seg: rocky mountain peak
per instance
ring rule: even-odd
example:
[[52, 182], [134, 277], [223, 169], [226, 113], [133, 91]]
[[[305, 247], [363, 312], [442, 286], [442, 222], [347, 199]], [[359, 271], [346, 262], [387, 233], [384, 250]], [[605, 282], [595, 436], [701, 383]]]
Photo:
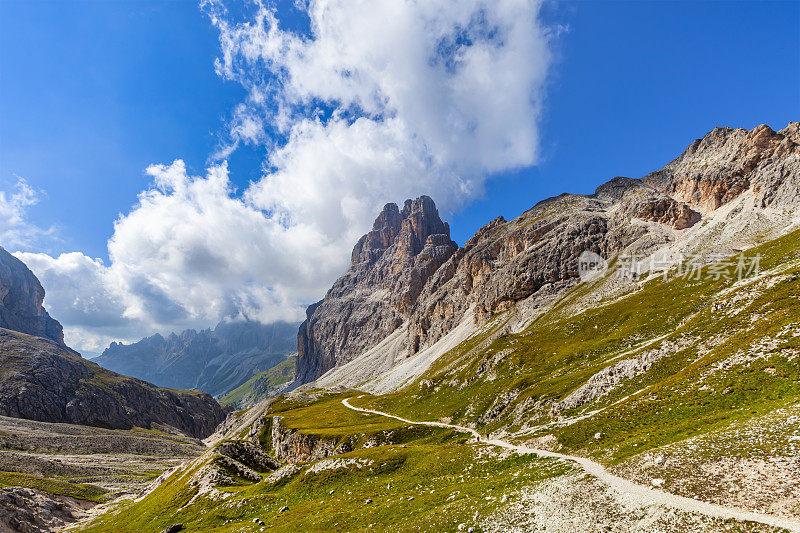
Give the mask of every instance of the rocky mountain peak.
[[[312, 380], [334, 366], [348, 361], [375, 343], [375, 339], [395, 329], [409, 317], [416, 301], [429, 277], [439, 269], [459, 247], [451, 240], [449, 225], [441, 220], [434, 201], [429, 196], [421, 196], [413, 200], [406, 200], [401, 211], [395, 203], [387, 204], [376, 219], [371, 230], [356, 243], [351, 258], [351, 269], [334, 283], [323, 301], [307, 310], [307, 320], [301, 325], [298, 337], [298, 371], [302, 381]], [[360, 324], [358, 333], [350, 330], [354, 321]]]
[[616, 177], [596, 189], [594, 197], [603, 201], [618, 204], [618, 211], [626, 217], [668, 225], [678, 230], [687, 229], [701, 220], [701, 214], [692, 209], [684, 202], [672, 198], [641, 180], [624, 177]]
[[429, 196], [421, 196], [415, 200], [407, 199], [401, 212], [396, 203], [387, 203], [374, 222], [372, 230], [363, 236], [354, 247], [351, 257], [351, 266], [362, 262], [373, 263], [392, 245], [399, 241], [403, 254], [407, 257], [412, 257], [420, 253], [431, 235], [445, 235], [449, 241], [449, 225], [441, 220], [434, 202]]
[[13, 256], [0, 246], [0, 327], [52, 340], [63, 345], [63, 330], [61, 324], [52, 318], [43, 307], [45, 292], [39, 281], [23, 262]]
[[361, 238], [354, 247], [351, 258], [351, 265], [355, 265], [362, 262], [374, 262], [395, 240], [401, 229], [403, 218], [396, 203], [387, 203], [374, 222], [372, 230], [363, 236]]
[[796, 144], [800, 144], [800, 122], [792, 122], [787, 125], [787, 127], [779, 131], [778, 133]]
[[603, 184], [598, 187], [595, 192], [595, 196], [603, 200], [612, 201], [617, 201], [621, 200], [625, 193], [634, 188], [642, 187], [643, 185], [641, 181], [636, 179], [618, 176]]
[[410, 229], [406, 230], [416, 237], [417, 242], [424, 243], [429, 235], [434, 235], [441, 234], [449, 236], [450, 232], [449, 225], [441, 220], [436, 206], [434, 202], [430, 197], [424, 195], [414, 200], [406, 200], [402, 211], [403, 225]]

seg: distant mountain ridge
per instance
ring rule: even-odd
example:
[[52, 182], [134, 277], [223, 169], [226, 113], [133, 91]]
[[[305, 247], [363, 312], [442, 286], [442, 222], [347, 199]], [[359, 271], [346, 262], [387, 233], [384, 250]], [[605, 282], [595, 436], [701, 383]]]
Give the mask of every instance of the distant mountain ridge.
[[281, 362], [296, 349], [298, 324], [282, 322], [267, 324], [251, 321], [233, 321], [219, 323], [216, 328], [197, 331], [192, 329], [164, 336], [157, 334], [132, 344], [112, 343], [94, 362], [108, 369], [152, 382], [160, 386], [180, 388], [197, 388], [216, 396], [226, 393], [247, 381], [256, 373], [270, 369]]

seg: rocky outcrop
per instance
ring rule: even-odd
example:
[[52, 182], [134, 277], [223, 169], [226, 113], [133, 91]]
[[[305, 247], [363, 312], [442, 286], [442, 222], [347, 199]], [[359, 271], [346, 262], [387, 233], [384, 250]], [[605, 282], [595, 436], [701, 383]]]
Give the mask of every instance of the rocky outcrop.
[[268, 455], [260, 448], [251, 442], [243, 441], [225, 441], [218, 446], [216, 450], [219, 454], [234, 460], [244, 465], [253, 470], [261, 472], [277, 470], [281, 465], [275, 459]]
[[341, 436], [335, 436], [305, 433], [288, 425], [280, 414], [269, 417], [265, 417], [253, 426], [253, 433], [257, 435], [264, 435], [268, 440], [261, 439], [257, 444], [271, 450], [279, 461], [286, 463], [296, 463], [316, 461], [362, 448], [369, 448], [393, 444], [398, 444], [419, 437], [418, 428], [413, 427], [395, 430], [385, 430], [367, 433]]
[[88, 502], [64, 496], [55, 496], [31, 489], [19, 487], [0, 488], [0, 531], [31, 533], [41, 533], [58, 530], [72, 523], [86, 515], [86, 510], [94, 506], [93, 502]]
[[45, 292], [39, 281], [23, 262], [13, 256], [0, 246], [0, 327], [50, 339], [63, 345], [63, 332], [61, 324], [51, 318], [43, 306]]
[[228, 456], [220, 455], [213, 459], [210, 466], [217, 471], [212, 476], [216, 485], [232, 485], [236, 484], [236, 480], [240, 479], [250, 483], [257, 483], [263, 479], [260, 474], [245, 464]]
[[353, 249], [350, 270], [335, 282], [323, 300], [307, 309], [307, 320], [301, 325], [298, 337], [298, 377], [301, 382], [312, 381], [330, 369], [353, 359], [397, 328], [410, 316], [427, 281], [456, 250], [457, 246], [450, 238], [449, 226], [441, 220], [433, 200], [425, 195], [415, 200], [407, 200], [401, 211], [396, 204], [387, 204], [376, 220], [371, 231], [360, 239]]
[[597, 188], [595, 196], [601, 199], [618, 203], [620, 212], [627, 218], [656, 222], [680, 230], [690, 228], [701, 219], [700, 213], [690, 208], [686, 203], [674, 199], [657, 190], [653, 187], [639, 180], [621, 177], [617, 177]]
[[166, 337], [157, 334], [132, 344], [112, 343], [95, 362], [108, 369], [145, 380], [160, 386], [180, 388], [197, 388], [216, 396], [226, 393], [239, 386], [259, 372], [267, 370], [282, 362], [287, 355], [295, 351], [298, 324], [281, 322], [267, 324], [251, 321], [221, 322], [216, 328], [199, 331], [186, 330], [179, 334], [172, 333]]
[[758, 197], [758, 203], [762, 208], [796, 206], [800, 197], [800, 124], [795, 121], [777, 133], [764, 124], [751, 130], [727, 128], [716, 128], [700, 139], [695, 140], [682, 155], [670, 163], [663, 169], [645, 176], [642, 180], [668, 195], [704, 212], [712, 211], [731, 201], [750, 188]]
[[660, 360], [686, 348], [691, 343], [685, 338], [677, 341], [665, 340], [658, 347], [645, 351], [634, 358], [626, 358], [606, 367], [592, 376], [582, 385], [572, 392], [564, 399], [553, 404], [550, 409], [550, 416], [557, 417], [563, 412], [581, 407], [602, 397], [607, 395], [623, 383], [643, 374]]
[[210, 395], [196, 390], [188, 391], [159, 388], [147, 382], [114, 373], [84, 359], [80, 355], [53, 341], [0, 329], [0, 415], [47, 422], [62, 422], [108, 428], [127, 429], [134, 427], [168, 426], [187, 435], [200, 438], [208, 436], [225, 417], [226, 413]]
[[305, 434], [284, 425], [282, 416], [273, 416], [271, 423], [271, 447], [276, 458], [283, 462], [294, 463], [318, 460], [331, 456], [349, 452], [353, 450], [353, 443], [348, 439], [338, 440], [315, 435]]
[[300, 466], [295, 464], [288, 464], [281, 467], [266, 478], [266, 482], [272, 485], [277, 485], [283, 483], [297, 474], [303, 469]]

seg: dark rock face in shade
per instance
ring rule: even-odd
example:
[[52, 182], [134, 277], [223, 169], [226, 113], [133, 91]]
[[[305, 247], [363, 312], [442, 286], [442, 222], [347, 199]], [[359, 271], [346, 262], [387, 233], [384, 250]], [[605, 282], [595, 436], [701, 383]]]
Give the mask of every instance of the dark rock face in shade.
[[43, 306], [45, 292], [39, 281], [23, 262], [13, 256], [0, 246], [0, 327], [50, 339], [63, 345], [63, 331], [60, 323], [51, 318]]

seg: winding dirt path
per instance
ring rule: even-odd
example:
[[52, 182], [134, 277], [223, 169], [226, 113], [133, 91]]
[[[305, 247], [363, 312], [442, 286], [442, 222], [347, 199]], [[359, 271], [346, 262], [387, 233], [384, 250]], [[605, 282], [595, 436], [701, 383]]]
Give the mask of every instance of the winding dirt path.
[[538, 455], [542, 457], [555, 458], [571, 461], [579, 464], [584, 470], [620, 493], [633, 496], [644, 505], [661, 505], [718, 518], [755, 522], [786, 529], [800, 533], [800, 521], [784, 517], [752, 512], [723, 506], [672, 494], [634, 483], [609, 472], [602, 465], [587, 458], [562, 454], [513, 444], [497, 439], [483, 439], [477, 431], [467, 427], [437, 422], [414, 421], [376, 410], [354, 407], [349, 403], [349, 399], [343, 399], [342, 404], [351, 410], [392, 418], [408, 424], [447, 428], [470, 434], [483, 443], [500, 447], [521, 453]]

